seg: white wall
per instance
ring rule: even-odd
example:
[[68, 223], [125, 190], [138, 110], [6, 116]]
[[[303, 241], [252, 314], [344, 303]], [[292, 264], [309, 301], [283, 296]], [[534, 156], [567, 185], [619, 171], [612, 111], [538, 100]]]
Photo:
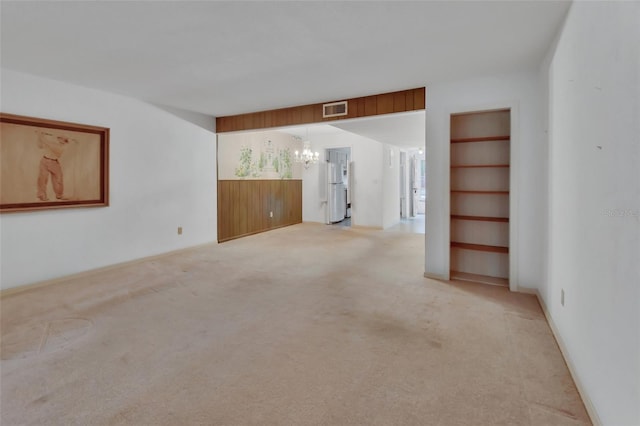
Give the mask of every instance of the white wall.
[[[2, 69], [2, 112], [101, 126], [110, 127], [110, 206], [103, 208], [85, 208], [4, 214], [0, 215], [1, 273], [1, 288], [5, 289], [216, 240], [216, 205], [215, 134], [157, 107], [129, 98], [9, 71]], [[183, 235], [177, 236], [177, 226], [183, 226]]]
[[320, 162], [303, 171], [303, 222], [325, 222], [325, 211], [326, 189], [324, 184], [326, 180], [324, 167], [325, 161], [325, 149], [330, 148], [351, 147], [351, 158], [354, 163], [354, 170], [352, 194], [352, 225], [382, 228], [383, 224], [383, 189], [382, 184], [383, 144], [373, 140], [350, 133], [339, 131], [341, 132], [315, 135], [310, 139], [312, 150], [320, 152]]
[[521, 287], [538, 288], [545, 276], [546, 218], [547, 181], [546, 172], [546, 150], [543, 127], [541, 122], [540, 83], [535, 72], [495, 76], [456, 82], [427, 85], [427, 132], [425, 156], [427, 163], [427, 178], [425, 272], [429, 275], [448, 278], [449, 272], [449, 178], [450, 153], [449, 149], [450, 113], [508, 107], [512, 107], [512, 190], [511, 195], [515, 208], [511, 215], [512, 237], [518, 239], [517, 247], [513, 247], [511, 253], [516, 285]]
[[[604, 425], [640, 425], [640, 91], [640, 2], [574, 2], [569, 14], [549, 69], [549, 153], [550, 177], [548, 279], [541, 293], [579, 379]], [[560, 303], [561, 289], [565, 291], [565, 306]]]
[[382, 181], [383, 201], [383, 228], [386, 229], [398, 223], [400, 219], [400, 174], [399, 165], [400, 151], [398, 147], [392, 145], [384, 144], [383, 147]]

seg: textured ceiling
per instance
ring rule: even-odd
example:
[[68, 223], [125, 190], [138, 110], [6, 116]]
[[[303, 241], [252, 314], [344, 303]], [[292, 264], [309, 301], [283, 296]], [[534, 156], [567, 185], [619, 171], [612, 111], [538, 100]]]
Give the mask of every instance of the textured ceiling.
[[425, 110], [405, 113], [388, 114], [352, 120], [335, 121], [330, 124], [317, 124], [285, 127], [278, 130], [313, 142], [315, 137], [343, 132], [349, 132], [381, 142], [397, 146], [404, 149], [417, 149], [424, 146], [425, 140]]
[[399, 2], [243, 2], [171, 1], [19, 2], [2, 0], [1, 7], [1, 52], [2, 67], [117, 93], [168, 106], [218, 116], [333, 100], [424, 86], [437, 82], [534, 68], [539, 64], [560, 26], [569, 6], [567, 2], [524, 1], [502, 2]]
[[425, 140], [425, 115], [424, 111], [417, 111], [417, 112], [397, 114], [389, 114], [368, 119], [352, 120], [334, 124], [333, 125], [340, 129], [376, 140], [380, 142], [399, 146], [405, 148], [415, 148], [424, 146]]

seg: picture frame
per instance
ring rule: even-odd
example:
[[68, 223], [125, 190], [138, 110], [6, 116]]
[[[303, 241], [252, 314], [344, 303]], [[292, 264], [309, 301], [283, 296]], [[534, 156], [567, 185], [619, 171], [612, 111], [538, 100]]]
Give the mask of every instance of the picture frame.
[[0, 113], [0, 213], [86, 207], [105, 207], [109, 205], [109, 128], [54, 120]]

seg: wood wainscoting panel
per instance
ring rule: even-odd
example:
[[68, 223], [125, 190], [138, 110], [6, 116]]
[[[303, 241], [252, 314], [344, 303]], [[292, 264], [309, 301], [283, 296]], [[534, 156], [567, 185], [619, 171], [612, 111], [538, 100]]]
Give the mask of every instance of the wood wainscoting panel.
[[335, 101], [330, 101], [323, 103], [305, 105], [266, 111], [255, 112], [230, 116], [216, 117], [216, 133], [250, 130], [333, 121], [338, 120], [420, 110], [425, 109], [426, 105], [426, 89], [423, 87], [412, 89], [363, 97], [347, 99], [347, 115], [332, 117], [322, 117], [323, 104]]
[[302, 222], [302, 180], [218, 180], [218, 241], [221, 242]]

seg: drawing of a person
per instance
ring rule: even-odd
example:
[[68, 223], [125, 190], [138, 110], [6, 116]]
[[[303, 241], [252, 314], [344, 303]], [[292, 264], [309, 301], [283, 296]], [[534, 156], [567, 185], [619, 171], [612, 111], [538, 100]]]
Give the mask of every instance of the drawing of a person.
[[42, 201], [48, 201], [46, 190], [49, 176], [51, 176], [52, 184], [56, 199], [61, 200], [65, 200], [64, 193], [63, 172], [59, 160], [69, 143], [74, 140], [64, 136], [55, 136], [40, 130], [36, 130], [38, 137], [38, 147], [44, 152], [39, 164], [39, 174], [37, 182], [37, 197]]

